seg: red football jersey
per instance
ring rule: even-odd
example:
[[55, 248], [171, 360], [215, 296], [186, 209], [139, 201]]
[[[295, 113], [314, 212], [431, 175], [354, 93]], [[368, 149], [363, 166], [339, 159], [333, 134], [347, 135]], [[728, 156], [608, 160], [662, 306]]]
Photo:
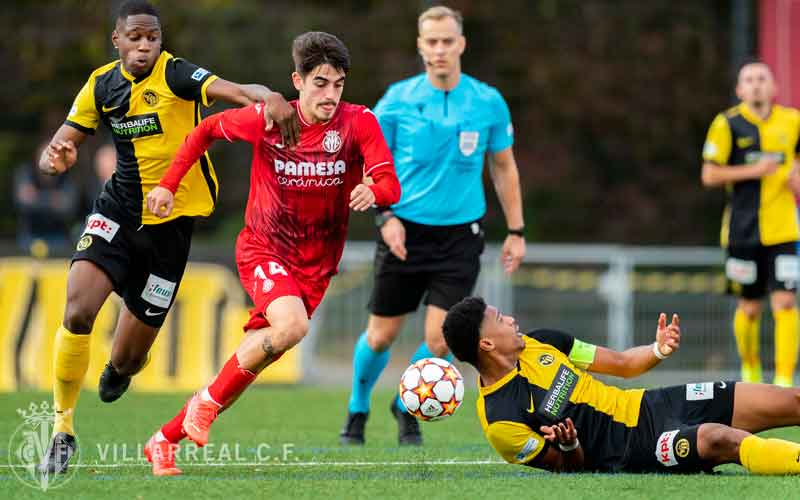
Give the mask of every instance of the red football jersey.
[[375, 116], [364, 106], [340, 102], [332, 118], [324, 123], [310, 124], [303, 119], [297, 102], [293, 101], [301, 120], [301, 141], [293, 150], [284, 146], [277, 126], [266, 132], [263, 104], [259, 103], [242, 108], [228, 110], [208, 117], [187, 137], [161, 184], [174, 192], [183, 175], [214, 139], [241, 140], [254, 144], [249, 197], [244, 220], [252, 241], [268, 253], [273, 253], [306, 277], [328, 277], [335, 274], [344, 246], [350, 211], [349, 204], [351, 191], [368, 175], [376, 182], [371, 186], [378, 205], [391, 205], [399, 200], [400, 188], [394, 169], [392, 157]]

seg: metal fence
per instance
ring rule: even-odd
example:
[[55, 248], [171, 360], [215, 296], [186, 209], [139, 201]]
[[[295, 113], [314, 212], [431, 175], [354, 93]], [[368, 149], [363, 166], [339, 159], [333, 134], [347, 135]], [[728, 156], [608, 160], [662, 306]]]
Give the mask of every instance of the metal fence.
[[[680, 352], [648, 375], [630, 384], [667, 385], [706, 379], [738, 378], [739, 365], [731, 327], [735, 301], [725, 294], [722, 251], [717, 248], [693, 247], [639, 247], [604, 245], [558, 245], [530, 244], [522, 267], [511, 277], [504, 275], [499, 260], [500, 246], [488, 245], [483, 257], [483, 265], [476, 292], [504, 311], [514, 314], [523, 329], [546, 327], [564, 330], [586, 341], [620, 350], [654, 341], [658, 313], [680, 313], [683, 336]], [[374, 243], [350, 242], [345, 250], [340, 275], [336, 277], [313, 323], [312, 333], [303, 346], [307, 374], [311, 380], [339, 381], [348, 378], [353, 345], [366, 325], [367, 313], [366, 306], [371, 288]], [[399, 372], [424, 335], [421, 309], [408, 320], [392, 352], [393, 371]], [[771, 371], [773, 356], [772, 322], [768, 310], [762, 322], [761, 347], [765, 370]]]

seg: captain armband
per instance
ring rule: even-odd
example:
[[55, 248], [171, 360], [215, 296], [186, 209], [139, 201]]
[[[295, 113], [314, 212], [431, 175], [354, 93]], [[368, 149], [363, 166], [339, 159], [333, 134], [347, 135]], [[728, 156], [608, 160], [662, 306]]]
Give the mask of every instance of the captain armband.
[[597, 347], [592, 344], [584, 342], [578, 339], [574, 339], [573, 346], [568, 356], [570, 361], [578, 367], [585, 370], [593, 363]]

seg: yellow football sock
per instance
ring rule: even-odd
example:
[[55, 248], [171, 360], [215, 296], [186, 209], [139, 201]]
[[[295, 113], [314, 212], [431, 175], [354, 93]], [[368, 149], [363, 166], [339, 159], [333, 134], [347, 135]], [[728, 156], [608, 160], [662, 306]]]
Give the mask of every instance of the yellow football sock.
[[785, 386], [792, 386], [794, 373], [798, 354], [798, 308], [794, 308], [773, 311], [775, 323], [775, 384]]
[[90, 334], [73, 334], [61, 325], [56, 333], [54, 348], [54, 367], [55, 379], [53, 392], [54, 396], [55, 414], [54, 433], [63, 432], [74, 435], [73, 422], [73, 413], [79, 397], [81, 386], [89, 364], [90, 348]]
[[800, 474], [800, 444], [775, 438], [764, 439], [751, 434], [740, 443], [739, 455], [742, 466], [752, 473], [773, 475], [792, 474]]
[[751, 318], [739, 308], [737, 308], [734, 317], [734, 333], [736, 340], [738, 350], [742, 364], [742, 380], [746, 382], [752, 382], [756, 383], [761, 382], [761, 374], [760, 349], [759, 339], [760, 335], [760, 316]]

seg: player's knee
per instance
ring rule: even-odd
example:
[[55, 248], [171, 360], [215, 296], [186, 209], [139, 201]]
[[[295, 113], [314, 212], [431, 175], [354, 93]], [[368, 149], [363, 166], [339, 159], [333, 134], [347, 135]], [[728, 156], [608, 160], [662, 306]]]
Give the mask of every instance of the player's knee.
[[738, 305], [738, 309], [748, 317], [752, 319], [758, 317], [761, 313], [761, 305], [760, 301], [756, 300], [741, 300]]
[[77, 302], [68, 301], [65, 311], [63, 322], [64, 327], [70, 332], [76, 334], [87, 334], [91, 332], [96, 315], [95, 311]]
[[386, 350], [391, 346], [401, 330], [402, 322], [397, 321], [377, 320], [373, 317], [371, 317], [367, 327], [367, 343], [371, 349], [378, 352], [382, 352]]
[[771, 301], [772, 308], [775, 310], [788, 310], [796, 307], [796, 299], [793, 293], [788, 292], [774, 295]]
[[123, 355], [112, 355], [111, 361], [118, 374], [125, 376], [131, 376], [139, 372], [145, 364], [147, 360], [147, 353], [141, 354], [130, 353]]
[[277, 352], [283, 352], [293, 347], [297, 344], [305, 337], [309, 330], [309, 322], [308, 318], [299, 316], [292, 316], [277, 324], [273, 325], [280, 340], [274, 347]]
[[744, 431], [721, 424], [706, 423], [700, 426], [697, 433], [697, 448], [699, 457], [703, 460], [715, 463], [729, 463], [737, 460], [739, 455], [739, 446], [742, 440], [748, 433]]
[[427, 346], [431, 353], [437, 357], [443, 357], [447, 355], [449, 351], [449, 349], [441, 333], [438, 335], [426, 335], [426, 342]]

